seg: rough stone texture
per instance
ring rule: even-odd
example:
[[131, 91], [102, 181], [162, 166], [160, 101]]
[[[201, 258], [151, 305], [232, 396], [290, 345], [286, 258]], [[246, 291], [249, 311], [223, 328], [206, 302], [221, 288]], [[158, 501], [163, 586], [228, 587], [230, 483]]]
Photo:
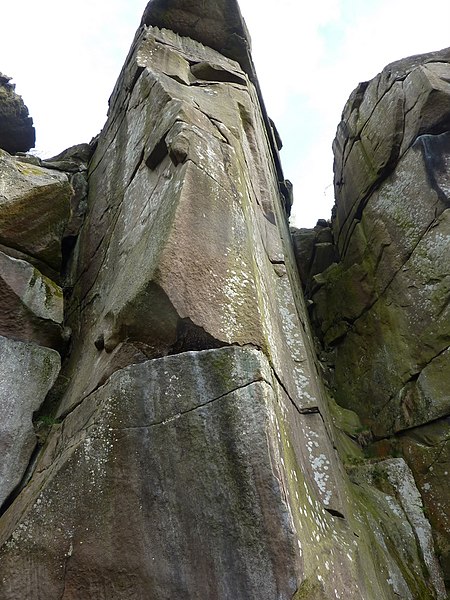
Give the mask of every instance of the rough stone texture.
[[[130, 352], [148, 359], [176, 351], [234, 343], [253, 344], [268, 351], [279, 376], [299, 408], [316, 408], [321, 399], [309, 370], [310, 344], [302, 342], [304, 327], [299, 320], [285, 266], [280, 233], [274, 222], [278, 212], [284, 238], [288, 236], [272, 161], [254, 87], [236, 63], [194, 41], [157, 29], [143, 29], [137, 38], [112, 98], [110, 114], [91, 164], [89, 183], [92, 203], [78, 247], [77, 306], [72, 307], [71, 326], [81, 342], [76, 344], [72, 364], [76, 372], [60, 411], [61, 415], [99, 384], [115, 369], [127, 363]], [[196, 81], [189, 64], [200, 61], [220, 66], [232, 81]], [[237, 73], [245, 85], [235, 83]]]
[[63, 303], [63, 296], [62, 289], [51, 280], [43, 275], [28, 262], [11, 257], [0, 251], [0, 303], [1, 307], [0, 322], [0, 334], [9, 337], [24, 341], [33, 341], [44, 346], [60, 348], [62, 343]]
[[335, 234], [340, 252], [345, 251], [353, 229], [372, 191], [395, 167], [398, 161], [417, 138], [424, 134], [438, 135], [448, 131], [450, 122], [449, 98], [450, 94], [449, 72], [450, 48], [441, 51], [412, 57], [389, 65], [371, 82], [360, 84], [351, 96], [344, 110], [334, 143], [335, 165], [335, 190], [339, 199], [336, 205]]
[[26, 152], [35, 146], [35, 131], [33, 125], [33, 121], [29, 115], [28, 110], [20, 96], [15, 91], [15, 85], [10, 83], [11, 78], [0, 73], [0, 148], [11, 154], [18, 152]]
[[1, 452], [0, 475], [0, 508], [13, 490], [21, 481], [37, 442], [32, 423], [33, 413], [39, 409], [45, 398], [47, 393], [54, 383], [60, 369], [60, 358], [57, 352], [34, 344], [15, 341], [0, 336], [0, 408], [1, 412], [0, 429], [0, 448]]
[[[371, 563], [364, 523], [366, 506], [356, 506], [356, 515], [349, 514], [349, 525], [325, 511], [320, 500], [321, 477], [311, 478], [310, 450], [317, 438], [317, 424], [300, 415], [277, 383], [266, 357], [255, 349], [225, 348], [200, 352], [190, 352], [128, 367], [114, 374], [104, 386], [85, 399], [56, 429], [36, 468], [36, 475], [0, 523], [0, 540], [7, 540], [0, 554], [0, 591], [5, 600], [30, 597], [40, 598], [149, 598], [175, 598], [284, 599], [308, 597], [339, 598], [392, 598], [392, 587], [405, 593], [404, 598], [420, 597], [408, 591], [418, 585], [424, 599], [444, 596], [433, 593], [433, 584], [442, 585], [438, 576], [426, 584], [413, 532], [417, 523], [409, 524], [395, 499], [386, 493], [383, 508], [391, 517], [389, 533], [382, 531], [378, 523], [371, 523], [380, 539], [403, 535], [409, 547], [397, 563], [386, 549], [377, 558], [382, 576]], [[395, 573], [396, 580], [389, 584], [383, 573]], [[424, 533], [426, 544], [432, 539]]]
[[406, 432], [401, 435], [398, 444], [401, 451], [412, 468], [416, 482], [421, 492], [427, 511], [427, 515], [434, 530], [436, 550], [447, 578], [450, 571], [450, 543], [449, 539], [450, 521], [448, 506], [448, 478], [450, 471], [450, 453], [449, 449], [450, 435], [450, 426], [449, 417], [442, 419]]
[[448, 478], [450, 471], [450, 456], [448, 448], [450, 440], [450, 426], [449, 417], [439, 420], [401, 433], [397, 436], [372, 444], [371, 451], [374, 455], [383, 456], [402, 453], [411, 468], [415, 480], [421, 492], [427, 515], [433, 529], [436, 551], [445, 574], [450, 572], [450, 546], [448, 533], [450, 525], [450, 519], [448, 509]]
[[[168, 598], [302, 600], [420, 598], [428, 600], [444, 599], [442, 578], [433, 553], [433, 542], [412, 477], [402, 461], [383, 463], [383, 486], [369, 468], [359, 444], [363, 435], [359, 416], [329, 399], [322, 382], [329, 379], [316, 360], [286, 217], [293, 192], [279, 165], [277, 132], [266, 114], [248, 48], [248, 37], [235, 1], [203, 3], [201, 15], [197, 2], [154, 0], [148, 7], [110, 101], [109, 117], [97, 143], [73, 149], [45, 162], [22, 156], [20, 164], [62, 184], [61, 169], [70, 172], [77, 198], [64, 237], [65, 323], [74, 331], [62, 371], [35, 420], [46, 424], [33, 460], [0, 517], [0, 597], [5, 600], [116, 600], [164, 599]], [[6, 265], [22, 268], [23, 287], [12, 277], [17, 307], [26, 296], [34, 311], [42, 309], [41, 297], [24, 295], [30, 250], [17, 243], [4, 259]], [[334, 259], [331, 228], [321, 223], [315, 232], [310, 270], [315, 272]], [[421, 390], [436, 379], [437, 363], [424, 375]], [[10, 188], [23, 186], [17, 161]], [[337, 449], [346, 465], [363, 474], [349, 479]], [[89, 160], [88, 197], [83, 173]]]
[[[276, 474], [281, 465], [272, 465], [274, 449], [267, 444], [266, 433], [273, 428], [274, 406], [270, 369], [260, 352], [234, 348], [175, 356], [130, 367], [115, 374], [104, 387], [89, 397], [68, 416], [39, 464], [51, 474], [39, 475], [25, 493], [26, 516], [5, 547], [2, 558], [1, 598], [30, 597], [30, 583], [20, 567], [24, 553], [34, 555], [33, 566], [41, 575], [35, 598], [148, 598], [214, 598], [291, 598], [296, 590], [295, 554], [299, 552]], [[6, 514], [6, 528], [12, 526]]]
[[307, 295], [311, 294], [309, 288], [314, 276], [323, 272], [332, 264], [338, 261], [338, 255], [334, 241], [330, 222], [319, 220], [316, 226], [312, 229], [290, 227], [291, 234], [296, 262], [298, 266], [301, 281]]
[[[417, 489], [412, 473], [402, 458], [394, 458], [354, 468], [350, 472], [351, 479], [362, 489], [363, 502], [368, 514], [368, 519], [386, 557], [386, 563], [389, 569], [388, 580], [396, 596], [411, 600], [426, 597], [427, 590], [420, 586], [420, 577], [414, 578], [414, 571], [423, 559], [434, 586], [442, 599], [447, 596], [438, 560], [435, 554], [430, 524], [424, 515], [421, 497]], [[402, 574], [395, 563], [389, 560], [389, 548], [394, 548], [402, 557], [404, 564], [409, 564], [411, 572]], [[389, 529], [384, 530], [386, 521], [382, 514], [390, 514], [392, 519]], [[406, 584], [415, 578], [419, 585], [415, 588]]]
[[[249, 33], [241, 14], [237, 0], [218, 0], [210, 1], [201, 5], [197, 2], [192, 0], [150, 0], [145, 10], [142, 20], [142, 24], [168, 29], [180, 35], [192, 38], [230, 58], [240, 63], [242, 68], [250, 75], [251, 74], [250, 59], [251, 42]], [[197, 69], [197, 76], [202, 79], [198, 64], [194, 66], [194, 75]], [[206, 70], [211, 71], [210, 66]]]
[[45, 265], [59, 272], [61, 263], [61, 240], [70, 215], [70, 199], [72, 195], [72, 190], [66, 174], [19, 161], [0, 150], [0, 244], [12, 248], [41, 261]]
[[[425, 479], [422, 467], [434, 451], [444, 466], [449, 462], [449, 448], [442, 440], [441, 431], [450, 412], [449, 380], [450, 366], [450, 249], [450, 54], [448, 50], [415, 57], [390, 65], [371, 82], [360, 84], [345, 107], [334, 145], [336, 206], [332, 227], [337, 259], [321, 273], [310, 272], [306, 285], [314, 326], [324, 350], [322, 355], [332, 393], [338, 404], [357, 413], [365, 430], [360, 442], [366, 445], [372, 440], [389, 440], [375, 443], [371, 450], [381, 456], [399, 453], [406, 459], [419, 486], [449, 584], [450, 499], [440, 476]], [[299, 260], [311, 255], [311, 234], [304, 233], [300, 239]]]

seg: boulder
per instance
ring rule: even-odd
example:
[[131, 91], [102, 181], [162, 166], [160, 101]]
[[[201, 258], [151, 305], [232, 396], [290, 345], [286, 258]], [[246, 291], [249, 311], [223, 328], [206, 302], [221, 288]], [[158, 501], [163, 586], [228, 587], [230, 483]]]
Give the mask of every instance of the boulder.
[[28, 110], [21, 97], [15, 91], [15, 85], [10, 83], [11, 78], [0, 73], [0, 148], [5, 151], [11, 154], [18, 152], [26, 152], [35, 146], [35, 130], [33, 126], [33, 120], [29, 115]]
[[394, 169], [398, 161], [413, 144], [417, 138], [425, 134], [439, 135], [448, 131], [450, 124], [449, 100], [450, 96], [450, 48], [442, 51], [411, 57], [388, 65], [378, 76], [368, 83], [360, 84], [350, 97], [344, 109], [333, 146], [334, 150], [335, 192], [338, 201], [336, 205], [335, 234], [340, 253], [345, 252], [354, 228], [370, 195]]
[[2, 308], [0, 315], [0, 335], [24, 341], [33, 341], [40, 345], [60, 349], [62, 344], [63, 304], [63, 293], [61, 288], [51, 280], [43, 275], [34, 267], [25, 261], [11, 257], [0, 251], [0, 304]]
[[15, 249], [40, 261], [46, 266], [58, 271], [61, 264], [61, 240], [70, 215], [70, 201], [72, 194], [72, 189], [66, 174], [23, 162], [0, 150], [0, 242], [5, 246]]
[[37, 441], [32, 422], [33, 415], [42, 405], [60, 370], [60, 357], [56, 351], [33, 344], [14, 341], [0, 336], [0, 410], [2, 416], [0, 424], [0, 444], [2, 460], [0, 466], [0, 509], [11, 493], [20, 482], [27, 468]]

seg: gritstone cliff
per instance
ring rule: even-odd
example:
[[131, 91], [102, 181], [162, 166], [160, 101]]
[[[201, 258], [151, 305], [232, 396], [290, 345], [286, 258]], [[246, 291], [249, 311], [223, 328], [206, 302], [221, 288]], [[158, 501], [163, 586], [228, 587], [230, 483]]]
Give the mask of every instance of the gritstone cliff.
[[[110, 101], [108, 119], [98, 139], [48, 160], [0, 151], [0, 394], [2, 463], [0, 469], [0, 600], [219, 600], [444, 599], [447, 574], [448, 503], [443, 482], [447, 441], [448, 269], [446, 216], [448, 177], [445, 101], [448, 86], [446, 52], [399, 63], [352, 94], [336, 140], [337, 213], [332, 225], [295, 233], [292, 246], [285, 181], [278, 154], [279, 138], [265, 110], [251, 56], [250, 38], [235, 0], [199, 3], [186, 0], [152, 0], [148, 5]], [[317, 356], [294, 254], [295, 248], [320, 350]]]

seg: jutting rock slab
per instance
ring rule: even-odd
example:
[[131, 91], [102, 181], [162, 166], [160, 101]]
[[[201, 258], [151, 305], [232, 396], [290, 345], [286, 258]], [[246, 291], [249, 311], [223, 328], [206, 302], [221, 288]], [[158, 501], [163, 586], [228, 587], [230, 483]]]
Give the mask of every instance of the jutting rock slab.
[[0, 334], [24, 341], [34, 341], [38, 344], [49, 347], [58, 348], [62, 345], [63, 323], [63, 293], [61, 288], [51, 280], [43, 275], [33, 266], [29, 263], [0, 252], [0, 301], [2, 308], [2, 312], [0, 316]]
[[66, 174], [55, 170], [46, 169], [17, 159], [0, 150], [0, 244], [19, 251], [43, 264], [43, 268], [50, 268], [58, 272], [61, 265], [61, 240], [70, 215], [70, 201], [73, 191]]
[[10, 83], [11, 78], [0, 73], [0, 148], [12, 154], [19, 152], [26, 152], [35, 146], [35, 132], [32, 119], [29, 115], [28, 110], [22, 99], [15, 91], [15, 85]]

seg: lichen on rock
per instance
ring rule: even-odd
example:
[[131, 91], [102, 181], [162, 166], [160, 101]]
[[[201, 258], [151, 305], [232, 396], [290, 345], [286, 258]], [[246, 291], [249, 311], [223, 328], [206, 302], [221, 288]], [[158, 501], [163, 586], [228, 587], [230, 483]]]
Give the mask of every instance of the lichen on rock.
[[[141, 599], [194, 598], [228, 600], [444, 599], [445, 591], [435, 546], [442, 552], [441, 566], [447, 566], [447, 521], [437, 513], [446, 492], [432, 473], [446, 469], [448, 399], [443, 375], [448, 357], [448, 277], [445, 258], [448, 223], [448, 142], [444, 116], [433, 118], [432, 103], [447, 98], [445, 53], [437, 54], [425, 69], [410, 60], [357, 89], [344, 113], [349, 127], [339, 126], [335, 183], [342, 193], [333, 223], [320, 221], [313, 232], [294, 232], [294, 248], [287, 223], [292, 190], [282, 171], [278, 151], [282, 142], [267, 115], [250, 53], [250, 40], [236, 0], [196, 3], [189, 0], [151, 0], [110, 100], [108, 119], [99, 137], [46, 160], [0, 153], [0, 305], [4, 309], [0, 393], [5, 426], [0, 432], [0, 445], [6, 452], [0, 531], [0, 595], [2, 600]], [[316, 334], [322, 342], [318, 360], [295, 260], [296, 255]], [[427, 90], [411, 108], [417, 123], [401, 111], [421, 85]], [[64, 344], [53, 343], [50, 333], [56, 330]], [[358, 138], [345, 139], [351, 123]]]

